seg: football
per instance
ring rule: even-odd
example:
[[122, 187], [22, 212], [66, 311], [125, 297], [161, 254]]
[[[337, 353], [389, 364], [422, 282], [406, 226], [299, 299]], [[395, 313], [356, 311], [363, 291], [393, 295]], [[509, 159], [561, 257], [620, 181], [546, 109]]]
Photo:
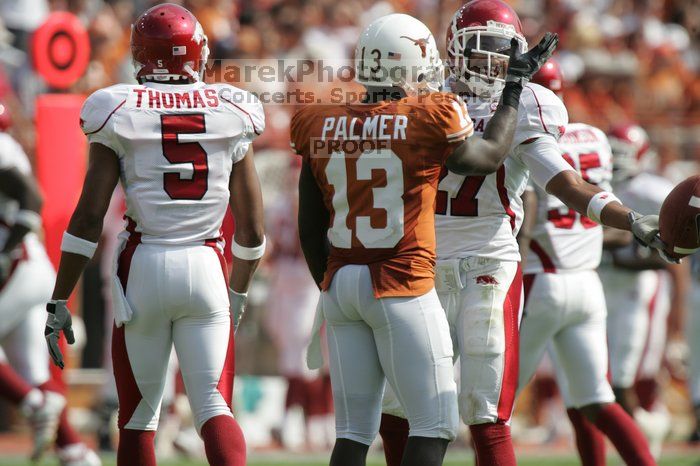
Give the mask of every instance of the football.
[[659, 221], [661, 238], [667, 246], [666, 252], [673, 257], [679, 259], [691, 254], [700, 249], [700, 176], [696, 175], [688, 178], [675, 187], [665, 200], [661, 208]]

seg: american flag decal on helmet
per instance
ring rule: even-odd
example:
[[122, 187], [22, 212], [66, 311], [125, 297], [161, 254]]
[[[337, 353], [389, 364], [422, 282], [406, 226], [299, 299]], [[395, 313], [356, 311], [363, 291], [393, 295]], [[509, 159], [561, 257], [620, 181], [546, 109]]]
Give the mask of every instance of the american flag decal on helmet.
[[396, 60], [400, 60], [401, 58], [401, 54], [396, 52], [390, 52], [392, 51], [388, 52], [388, 58], [391, 59]]
[[186, 46], [173, 46], [172, 48], [172, 52], [173, 56], [177, 56], [186, 55]]

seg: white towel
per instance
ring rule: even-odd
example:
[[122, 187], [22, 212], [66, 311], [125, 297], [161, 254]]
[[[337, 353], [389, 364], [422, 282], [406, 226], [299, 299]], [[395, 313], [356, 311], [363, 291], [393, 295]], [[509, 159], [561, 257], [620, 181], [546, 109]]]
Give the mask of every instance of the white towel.
[[310, 370], [320, 369], [323, 365], [323, 357], [321, 343], [321, 329], [325, 320], [322, 308], [322, 295], [319, 299], [316, 309], [312, 331], [312, 337], [307, 349], [307, 354], [306, 358], [307, 366]]
[[133, 312], [126, 298], [125, 293], [117, 273], [118, 267], [118, 259], [125, 246], [126, 241], [122, 240], [116, 251], [113, 268], [111, 290], [112, 304], [115, 323], [117, 327], [121, 327], [125, 323], [129, 322], [133, 316]]

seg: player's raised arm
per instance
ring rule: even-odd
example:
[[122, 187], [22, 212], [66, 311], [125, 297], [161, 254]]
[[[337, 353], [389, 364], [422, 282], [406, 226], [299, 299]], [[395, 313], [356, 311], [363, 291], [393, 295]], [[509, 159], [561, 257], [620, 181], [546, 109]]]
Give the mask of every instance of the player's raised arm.
[[119, 180], [120, 170], [118, 158], [113, 150], [99, 143], [90, 143], [89, 163], [81, 195], [62, 240], [61, 248], [62, 252], [55, 285], [51, 300], [47, 305], [48, 317], [45, 332], [50, 354], [55, 364], [63, 368], [63, 358], [58, 345], [60, 332], [64, 331], [69, 344], [74, 343], [70, 313], [67, 307], [67, 302], [88, 261], [92, 258], [102, 231], [104, 217], [109, 205], [112, 194]]
[[229, 292], [234, 324], [236, 329], [245, 310], [247, 299], [247, 292], [254, 273], [265, 251], [265, 243], [262, 194], [260, 184], [254, 162], [252, 145], [242, 160], [233, 165], [230, 180], [230, 205], [235, 221], [235, 233], [232, 246], [233, 258], [233, 266]]
[[508, 154], [516, 128], [520, 95], [525, 85], [539, 69], [551, 56], [558, 44], [558, 35], [548, 32], [536, 47], [523, 54], [519, 53], [518, 43], [517, 39], [512, 39], [506, 82], [499, 105], [484, 132], [482, 138], [468, 138], [454, 150], [453, 154], [448, 157], [446, 165], [449, 170], [455, 173], [465, 175], [487, 175], [496, 171], [501, 165]]
[[308, 161], [303, 161], [299, 182], [299, 202], [298, 227], [301, 245], [305, 258], [315, 282], [320, 285], [323, 280], [326, 269], [329, 249], [327, 235], [330, 215], [323, 201], [322, 193], [312, 173]]

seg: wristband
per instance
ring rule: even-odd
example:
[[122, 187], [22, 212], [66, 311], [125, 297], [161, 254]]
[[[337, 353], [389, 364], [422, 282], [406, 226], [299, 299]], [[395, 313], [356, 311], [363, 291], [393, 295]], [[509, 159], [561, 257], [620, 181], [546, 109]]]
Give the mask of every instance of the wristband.
[[15, 217], [15, 224], [23, 226], [32, 231], [36, 231], [40, 229], [42, 220], [40, 215], [37, 212], [29, 210], [19, 210]]
[[602, 191], [595, 194], [591, 199], [587, 207], [587, 215], [590, 219], [599, 224], [601, 223], [600, 217], [603, 209], [611, 202], [617, 202], [621, 204], [621, 202], [612, 192]]
[[242, 246], [236, 242], [235, 237], [233, 238], [232, 245], [231, 249], [234, 256], [240, 259], [245, 260], [258, 260], [263, 256], [265, 251], [266, 241], [265, 237], [263, 235], [263, 240], [261, 244], [257, 246], [253, 247], [248, 247]]
[[517, 110], [519, 107], [520, 97], [523, 87], [521, 83], [512, 81], [510, 81], [505, 84], [501, 97], [501, 105], [509, 106]]
[[61, 251], [81, 255], [91, 259], [97, 248], [97, 244], [70, 234], [66, 231], [63, 236], [61, 246]]

